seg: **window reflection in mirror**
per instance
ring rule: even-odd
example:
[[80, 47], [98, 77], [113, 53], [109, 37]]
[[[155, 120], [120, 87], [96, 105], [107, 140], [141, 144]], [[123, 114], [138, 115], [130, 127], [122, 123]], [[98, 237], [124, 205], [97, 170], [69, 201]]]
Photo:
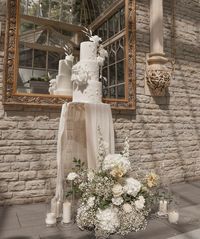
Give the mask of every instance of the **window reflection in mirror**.
[[35, 0], [20, 0], [20, 12], [19, 43], [18, 75], [17, 84], [17, 92], [49, 94], [49, 80], [55, 78], [58, 73], [58, 68], [59, 60], [65, 57], [64, 47], [66, 43], [75, 56], [79, 56], [77, 51], [79, 40], [78, 32], [82, 31], [73, 24], [76, 23], [76, 14], [73, 14], [73, 1], [60, 1], [41, 0], [43, 1]]
[[123, 5], [122, 7], [118, 8], [113, 7], [112, 12], [109, 17], [104, 18], [108, 20], [103, 20], [102, 22], [97, 28], [95, 32], [98, 35], [102, 38], [104, 46], [108, 52], [108, 58], [105, 63], [103, 69], [103, 76], [108, 80], [103, 82], [103, 94], [104, 98], [117, 99], [124, 99], [126, 94], [125, 89], [125, 80], [126, 76], [125, 72], [127, 69], [126, 64], [128, 63], [125, 61], [126, 57], [126, 50], [125, 37], [126, 33], [125, 28], [125, 6]]
[[18, 69], [17, 92], [22, 93], [45, 94], [49, 94], [49, 80], [55, 78], [58, 73], [58, 65], [60, 59], [64, 59], [65, 55], [63, 47], [67, 44], [78, 60], [81, 26], [88, 26], [98, 18], [103, 12], [113, 8], [112, 14], [105, 18], [97, 28], [96, 26], [94, 34], [98, 35], [102, 38], [103, 44], [108, 52], [109, 57], [106, 61], [102, 72], [103, 76], [107, 78], [107, 81], [103, 81], [103, 98], [120, 99], [125, 98], [125, 61], [126, 57], [125, 44], [125, 15], [124, 6], [115, 9], [115, 4], [118, 0], [55, 0], [20, 0], [20, 19], [19, 17], [20, 26], [18, 31], [19, 35], [19, 48]]

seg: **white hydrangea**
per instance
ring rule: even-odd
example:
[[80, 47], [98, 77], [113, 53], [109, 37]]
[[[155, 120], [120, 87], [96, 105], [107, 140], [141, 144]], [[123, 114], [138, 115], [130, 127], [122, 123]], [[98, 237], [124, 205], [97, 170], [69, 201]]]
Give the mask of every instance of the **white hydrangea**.
[[127, 194], [135, 197], [137, 195], [141, 188], [141, 183], [137, 180], [133, 178], [129, 177], [130, 178], [126, 178], [124, 188], [123, 188], [125, 193], [127, 193]]
[[122, 197], [116, 197], [112, 198], [112, 203], [117, 206], [121, 205], [123, 202], [124, 201]]
[[115, 168], [121, 168], [123, 171], [125, 175], [130, 169], [131, 167], [130, 161], [126, 158], [124, 157], [120, 154], [108, 154], [105, 158], [103, 164], [103, 170], [111, 170]]
[[87, 206], [90, 208], [94, 206], [95, 202], [95, 197], [93, 196], [94, 197], [89, 197], [88, 201], [87, 202]]
[[78, 174], [74, 172], [70, 172], [67, 177], [67, 180], [72, 181], [79, 177], [79, 175]]
[[118, 216], [116, 210], [113, 210], [115, 209], [111, 207], [104, 210], [99, 209], [96, 215], [96, 217], [98, 221], [98, 227], [102, 230], [108, 233], [115, 233], [117, 229], [120, 225], [120, 220], [119, 222]]
[[136, 209], [140, 209], [139, 210], [144, 208], [145, 200], [146, 199], [142, 196], [139, 196], [138, 200], [135, 201], [135, 202]]

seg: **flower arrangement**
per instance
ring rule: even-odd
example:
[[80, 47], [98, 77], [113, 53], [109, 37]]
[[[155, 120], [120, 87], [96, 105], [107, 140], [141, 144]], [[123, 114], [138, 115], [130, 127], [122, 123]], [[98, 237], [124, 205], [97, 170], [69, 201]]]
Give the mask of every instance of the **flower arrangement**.
[[90, 230], [95, 232], [96, 237], [101, 236], [107, 238], [112, 234], [116, 233], [117, 234], [125, 235], [133, 231], [137, 231], [145, 228], [147, 224], [147, 217], [151, 210], [152, 203], [154, 196], [154, 192], [153, 188], [158, 184], [158, 175], [151, 173], [141, 182], [130, 176], [131, 165], [127, 155], [129, 155], [128, 150], [129, 148], [127, 139], [126, 138], [124, 150], [122, 154], [108, 154], [106, 157], [102, 139], [99, 143], [100, 146], [99, 151], [99, 166], [98, 170], [86, 170], [80, 160], [75, 160], [75, 168], [68, 174], [67, 179], [69, 181], [73, 184], [73, 190], [80, 195], [80, 203], [77, 210], [76, 223], [81, 230]]

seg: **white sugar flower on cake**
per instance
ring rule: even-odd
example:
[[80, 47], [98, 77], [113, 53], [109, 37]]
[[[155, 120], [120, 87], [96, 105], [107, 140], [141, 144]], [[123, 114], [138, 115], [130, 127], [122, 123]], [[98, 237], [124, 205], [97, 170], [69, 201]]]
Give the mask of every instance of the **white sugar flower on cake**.
[[89, 37], [89, 40], [93, 42], [97, 45], [99, 45], [99, 42], [103, 41], [102, 40], [98, 35], [94, 35], [94, 36]]
[[65, 58], [66, 61], [72, 61], [73, 63], [74, 57], [71, 53], [70, 55], [66, 55]]
[[90, 41], [95, 43], [96, 45], [100, 45], [99, 44], [102, 40], [98, 35], [94, 35], [93, 37], [92, 33], [93, 34], [91, 29], [89, 29], [85, 27], [85, 31], [84, 29], [83, 31], [87, 37], [88, 37]]
[[99, 56], [103, 58], [108, 57], [108, 54], [107, 49], [106, 51], [102, 45], [100, 45], [98, 50]]

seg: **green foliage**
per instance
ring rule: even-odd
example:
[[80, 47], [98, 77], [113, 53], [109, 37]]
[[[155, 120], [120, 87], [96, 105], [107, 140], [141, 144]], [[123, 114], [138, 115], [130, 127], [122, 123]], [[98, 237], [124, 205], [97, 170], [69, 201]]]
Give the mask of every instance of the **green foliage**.
[[77, 172], [79, 172], [85, 170], [85, 162], [83, 162], [79, 159], [74, 158], [73, 160], [74, 168], [73, 166], [72, 171]]
[[47, 76], [49, 75], [45, 76], [37, 77], [32, 77], [31, 76], [30, 81], [34, 81], [45, 82], [49, 82], [50, 80], [51, 79]]

